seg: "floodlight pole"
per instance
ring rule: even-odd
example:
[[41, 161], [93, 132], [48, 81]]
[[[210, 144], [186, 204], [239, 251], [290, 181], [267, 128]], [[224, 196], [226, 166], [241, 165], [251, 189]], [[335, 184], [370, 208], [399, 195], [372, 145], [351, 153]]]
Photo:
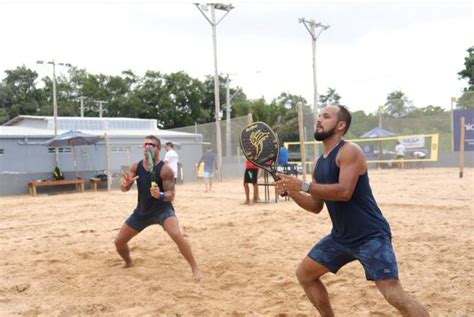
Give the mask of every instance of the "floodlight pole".
[[227, 74], [226, 81], [226, 156], [227, 158], [231, 157], [231, 104], [232, 100], [235, 96], [240, 90], [240, 88], [237, 89], [234, 93], [235, 94], [230, 95], [230, 81], [229, 74]]
[[454, 122], [453, 124], [454, 118], [454, 105], [457, 101], [457, 98], [455, 97], [451, 97], [451, 121], [450, 119], [451, 127], [451, 151], [454, 152]]
[[[305, 27], [310, 34], [312, 39], [312, 43], [313, 77], [313, 86], [314, 90], [313, 109], [315, 119], [314, 122], [316, 124], [318, 117], [318, 107], [317, 109], [318, 101], [317, 79], [316, 72], [316, 42], [322, 32], [330, 27], [329, 25], [324, 25], [320, 23], [313, 20], [307, 20], [304, 18], [299, 18], [299, 22], [304, 24]], [[317, 28], [320, 28], [319, 32], [316, 31]]]
[[[56, 82], [56, 75], [55, 71], [56, 63], [54, 59], [51, 61], [47, 62], [47, 64], [51, 64], [53, 68], [53, 106], [54, 128], [54, 136], [57, 136], [57, 118], [58, 114], [57, 103]], [[59, 166], [58, 148], [55, 148], [55, 158], [56, 166]], [[71, 64], [67, 63], [57, 63], [57, 64], [62, 66], [71, 67]], [[44, 62], [45, 61], [39, 60], [38, 59], [37, 64], [43, 64]]]
[[[324, 25], [320, 23], [313, 20], [307, 20], [304, 18], [300, 18], [299, 22], [303, 24], [311, 36], [312, 42], [312, 54], [313, 76], [313, 90], [314, 94], [313, 99], [313, 113], [314, 117], [313, 122], [313, 129], [315, 130], [318, 118], [318, 100], [317, 79], [317, 75], [316, 69], [317, 71], [316, 60], [316, 42], [321, 33], [329, 28], [329, 25]], [[315, 159], [318, 157], [319, 153], [318, 145], [315, 142], [314, 147], [314, 155]], [[316, 28], [321, 28], [317, 34]], [[303, 162], [304, 166], [306, 162]]]
[[[207, 6], [210, 6], [211, 15], [211, 19], [205, 14], [201, 8], [201, 4], [195, 3], [196, 6], [205, 18], [212, 26], [213, 47], [214, 57], [214, 83], [215, 105], [216, 138], [218, 159], [218, 174], [220, 182], [223, 178], [222, 167], [222, 142], [221, 138], [220, 117], [220, 108], [219, 81], [219, 77], [217, 63], [217, 44], [216, 27], [233, 8], [232, 4], [227, 5], [216, 3], [212, 3], [205, 5], [206, 10], [207, 12]], [[215, 9], [226, 11], [226, 12], [216, 23]]]

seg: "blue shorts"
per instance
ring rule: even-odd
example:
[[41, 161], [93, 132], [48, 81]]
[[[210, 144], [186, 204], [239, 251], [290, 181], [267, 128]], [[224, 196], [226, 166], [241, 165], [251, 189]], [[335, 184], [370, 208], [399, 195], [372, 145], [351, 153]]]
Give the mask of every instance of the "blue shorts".
[[204, 171], [204, 175], [203, 173], [204, 178], [212, 178], [214, 176], [214, 172], [208, 171]]
[[335, 241], [330, 234], [316, 244], [308, 254], [308, 257], [328, 268], [333, 274], [346, 264], [352, 261], [357, 260], [361, 263], [365, 271], [366, 279], [375, 281], [379, 280], [398, 279], [398, 269], [396, 257], [390, 238], [377, 237], [367, 241], [356, 248], [348, 248]]
[[131, 228], [140, 232], [147, 227], [154, 224], [158, 224], [162, 226], [167, 218], [172, 217], [176, 217], [175, 212], [172, 208], [167, 210], [155, 212], [152, 212], [148, 214], [142, 215], [135, 211], [129, 216], [125, 222]]

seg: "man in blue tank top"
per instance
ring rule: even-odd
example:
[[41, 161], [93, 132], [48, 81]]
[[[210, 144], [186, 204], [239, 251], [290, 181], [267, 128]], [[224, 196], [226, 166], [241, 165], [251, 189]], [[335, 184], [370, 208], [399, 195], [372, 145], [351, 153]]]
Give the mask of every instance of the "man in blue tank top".
[[404, 291], [399, 280], [396, 256], [392, 246], [390, 228], [376, 202], [369, 184], [367, 163], [364, 153], [358, 145], [343, 141], [343, 136], [350, 127], [351, 115], [344, 106], [331, 105], [321, 109], [315, 131], [315, 139], [323, 142], [324, 152], [318, 159], [315, 165], [312, 182], [303, 182], [296, 177], [280, 174], [281, 179], [275, 183], [279, 193], [285, 192], [301, 207], [313, 213], [320, 213], [325, 203], [333, 225], [331, 233], [316, 244], [299, 265], [296, 275], [307, 296], [322, 316], [334, 316], [327, 291], [319, 277], [329, 272], [335, 273], [347, 263], [357, 260], [364, 266], [366, 278], [374, 282], [387, 301], [405, 316], [429, 316], [427, 310]]
[[160, 160], [161, 141], [155, 136], [151, 135], [146, 137], [143, 146], [145, 158], [139, 162], [133, 164], [130, 168], [129, 172], [124, 173], [122, 179], [121, 190], [124, 192], [128, 191], [136, 180], [138, 193], [138, 202], [134, 211], [127, 219], [120, 230], [115, 240], [116, 249], [125, 262], [124, 268], [132, 266], [132, 261], [127, 243], [140, 232], [147, 227], [154, 224], [160, 224], [177, 245], [180, 251], [191, 267], [194, 278], [200, 278], [202, 274], [194, 258], [190, 245], [181, 232], [172, 202], [175, 195], [175, 182], [174, 173], [169, 165]]

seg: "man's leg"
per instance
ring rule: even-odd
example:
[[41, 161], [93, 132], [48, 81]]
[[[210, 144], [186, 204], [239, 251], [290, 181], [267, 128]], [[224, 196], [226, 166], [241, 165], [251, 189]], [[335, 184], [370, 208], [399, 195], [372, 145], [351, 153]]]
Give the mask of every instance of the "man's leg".
[[209, 186], [209, 191], [213, 190], [212, 189], [212, 179], [213, 177], [212, 176], [208, 178]]
[[163, 228], [177, 245], [181, 253], [191, 267], [194, 277], [199, 278], [203, 275], [202, 274], [195, 260], [190, 246], [188, 242], [183, 235], [179, 227], [178, 221], [176, 217], [172, 216], [173, 217], [169, 217], [164, 221]]
[[400, 281], [396, 279], [386, 280], [375, 281], [376, 285], [387, 301], [399, 311], [403, 316], [418, 317], [422, 317], [429, 316], [429, 314], [425, 308], [419, 303], [405, 292], [402, 287]]
[[259, 197], [259, 192], [257, 183], [254, 183], [253, 186], [253, 202], [255, 203], [259, 201], [260, 200]]
[[244, 186], [245, 194], [246, 197], [245, 204], [250, 204], [250, 198], [249, 187], [248, 183], [244, 182]]
[[312, 303], [323, 317], [329, 316], [330, 317], [334, 316], [327, 291], [324, 285], [319, 278], [326, 273], [329, 272], [329, 269], [308, 257], [305, 257], [298, 267], [296, 273], [296, 275], [300, 284], [303, 288], [307, 296]]
[[128, 240], [129, 241], [140, 232], [130, 227], [126, 224], [123, 224], [123, 225], [120, 230], [116, 237], [115, 242], [116, 249], [119, 254], [123, 259], [125, 263], [124, 267], [127, 268], [132, 266], [132, 261], [130, 255], [128, 244]]

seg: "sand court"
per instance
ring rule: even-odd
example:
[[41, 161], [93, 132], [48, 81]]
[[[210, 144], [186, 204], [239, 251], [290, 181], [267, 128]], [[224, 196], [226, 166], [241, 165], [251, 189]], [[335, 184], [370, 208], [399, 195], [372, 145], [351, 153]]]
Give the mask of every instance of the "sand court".
[[[122, 261], [114, 249], [114, 239], [124, 220], [136, 205], [137, 194], [135, 188], [127, 193], [102, 191], [53, 195], [0, 197], [0, 316], [60, 316], [83, 315], [110, 316], [189, 316], [317, 316], [315, 311], [299, 285], [294, 273], [299, 262], [314, 244], [330, 231], [331, 223], [325, 208], [318, 216], [304, 211], [291, 201], [259, 203], [250, 206], [242, 205], [245, 198], [241, 178], [214, 183], [212, 192], [204, 194], [204, 183], [178, 184], [175, 205], [180, 223], [191, 244], [196, 259], [204, 273], [202, 281], [193, 280], [190, 268], [172, 241], [159, 226], [149, 227], [129, 243], [135, 267], [122, 269]], [[459, 180], [457, 168], [426, 169], [417, 170], [371, 170], [369, 174], [376, 199], [392, 227], [393, 241], [399, 262], [400, 276], [405, 289], [427, 307], [432, 316], [474, 316], [474, 273], [474, 216], [474, 168], [465, 169], [463, 178]], [[328, 274], [324, 278], [337, 316], [398, 316], [396, 310], [386, 303], [374, 284], [365, 280], [363, 268], [358, 262], [351, 262], [336, 275]]]

